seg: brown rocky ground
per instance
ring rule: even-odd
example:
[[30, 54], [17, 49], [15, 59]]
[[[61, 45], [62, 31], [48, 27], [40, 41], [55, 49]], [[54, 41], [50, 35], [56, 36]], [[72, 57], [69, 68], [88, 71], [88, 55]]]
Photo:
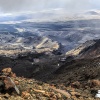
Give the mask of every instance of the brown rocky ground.
[[[100, 70], [100, 58], [97, 58], [93, 59], [81, 59], [73, 60], [70, 62], [66, 62], [57, 70], [46, 80], [45, 81], [41, 79], [35, 77], [35, 79], [33, 78], [26, 78], [17, 76], [12, 72], [11, 68], [3, 69], [0, 76], [0, 99], [3, 100], [99, 100], [99, 98], [95, 98], [95, 96], [98, 90], [100, 90], [100, 74], [99, 76]], [[15, 87], [16, 85], [18, 89], [16, 93]], [[13, 80], [14, 84], [10, 81]], [[19, 89], [20, 93], [17, 93]], [[17, 71], [15, 71], [16, 73], [17, 75]], [[11, 80], [9, 79], [10, 76]], [[50, 62], [49, 65], [50, 67]], [[29, 72], [28, 74], [30, 74]]]

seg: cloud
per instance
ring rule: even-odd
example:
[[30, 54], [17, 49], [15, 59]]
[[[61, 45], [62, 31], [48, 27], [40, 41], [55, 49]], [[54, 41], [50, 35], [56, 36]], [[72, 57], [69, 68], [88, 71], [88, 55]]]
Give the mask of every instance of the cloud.
[[[94, 6], [93, 5], [92, 1], [95, 1], [93, 0], [0, 0], [0, 11], [3, 12], [11, 13], [12, 12], [27, 11], [31, 11], [44, 10], [52, 8], [52, 9], [55, 8], [65, 8], [67, 12], [68, 11], [74, 11], [88, 9], [92, 6], [90, 5]], [[98, 1], [98, 0], [94, 0], [96, 1]]]

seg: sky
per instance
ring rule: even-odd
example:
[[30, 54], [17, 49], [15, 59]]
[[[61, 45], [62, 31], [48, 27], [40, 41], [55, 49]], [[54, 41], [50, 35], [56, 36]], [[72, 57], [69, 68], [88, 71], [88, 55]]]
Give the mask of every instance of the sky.
[[54, 9], [60, 8], [67, 9], [65, 10], [69, 12], [74, 11], [82, 10], [95, 9], [99, 9], [100, 7], [100, 0], [0, 0], [0, 12], [5, 13], [14, 13], [19, 12], [34, 11], [39, 11], [43, 10]]

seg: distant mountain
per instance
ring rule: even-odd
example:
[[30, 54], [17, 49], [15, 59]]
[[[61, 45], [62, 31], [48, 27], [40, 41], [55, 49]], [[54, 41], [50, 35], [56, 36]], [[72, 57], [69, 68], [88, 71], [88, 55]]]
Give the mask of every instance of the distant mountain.
[[89, 11], [84, 14], [91, 15], [100, 15], [100, 12], [94, 11]]

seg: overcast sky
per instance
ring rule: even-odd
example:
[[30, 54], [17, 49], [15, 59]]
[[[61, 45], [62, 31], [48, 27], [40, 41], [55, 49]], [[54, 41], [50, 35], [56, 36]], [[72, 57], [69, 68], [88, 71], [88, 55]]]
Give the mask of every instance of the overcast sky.
[[95, 9], [99, 9], [100, 7], [100, 0], [0, 0], [0, 12], [8, 13], [17, 12], [33, 11], [44, 10], [59, 8], [65, 8], [67, 12], [68, 11], [73, 11], [82, 10]]

